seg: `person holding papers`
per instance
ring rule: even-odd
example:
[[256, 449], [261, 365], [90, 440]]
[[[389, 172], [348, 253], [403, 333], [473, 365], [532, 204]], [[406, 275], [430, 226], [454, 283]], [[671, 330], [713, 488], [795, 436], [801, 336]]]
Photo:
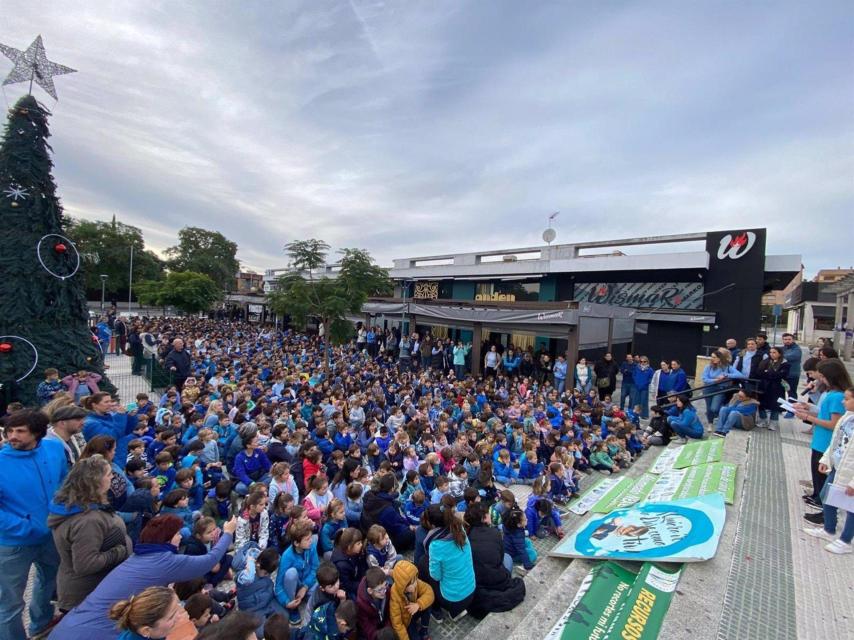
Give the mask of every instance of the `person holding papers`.
[[[829, 541], [825, 548], [829, 553], [844, 554], [852, 553], [852, 539], [854, 539], [854, 448], [850, 445], [854, 437], [854, 386], [844, 391], [844, 405], [846, 412], [837, 423], [832, 435], [830, 444], [819, 463], [819, 471], [828, 476], [823, 497], [823, 526], [803, 529], [808, 535]], [[837, 524], [839, 507], [845, 511], [845, 520], [840, 537], [836, 539]]]

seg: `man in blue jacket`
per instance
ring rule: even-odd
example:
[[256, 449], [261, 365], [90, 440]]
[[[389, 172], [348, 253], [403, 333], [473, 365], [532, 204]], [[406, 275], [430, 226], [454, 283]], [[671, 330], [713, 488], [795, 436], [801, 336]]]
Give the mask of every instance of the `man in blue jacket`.
[[[789, 396], [796, 396], [802, 367], [802, 351], [800, 346], [795, 341], [793, 334], [789, 333], [782, 334], [783, 348], [783, 357], [789, 364], [789, 377], [786, 379], [789, 386]], [[787, 417], [793, 417], [788, 414]]]
[[[5, 433], [8, 444], [0, 450], [0, 567], [0, 640], [16, 640], [34, 636], [50, 627], [53, 621], [54, 611], [51, 601], [56, 585], [56, 575], [60, 562], [47, 521], [49, 502], [66, 477], [67, 467], [63, 446], [58, 442], [45, 438], [48, 426], [48, 418], [43, 412], [32, 410], [20, 410], [7, 418]], [[32, 564], [37, 568], [29, 608], [30, 621], [28, 633], [24, 631], [22, 617], [25, 589]]]

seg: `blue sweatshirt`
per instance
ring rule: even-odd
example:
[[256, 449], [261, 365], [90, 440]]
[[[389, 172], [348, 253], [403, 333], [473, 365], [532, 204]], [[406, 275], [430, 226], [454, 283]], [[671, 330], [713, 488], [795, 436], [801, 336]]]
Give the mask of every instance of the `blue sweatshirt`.
[[692, 408], [685, 408], [679, 415], [668, 417], [668, 421], [673, 428], [680, 427], [686, 436], [698, 439], [702, 439], [704, 432], [703, 426], [698, 417], [696, 411]]
[[286, 572], [292, 568], [297, 569], [299, 586], [305, 586], [309, 589], [316, 584], [316, 572], [319, 565], [316, 543], [313, 543], [309, 549], [303, 552], [297, 552], [294, 545], [290, 546], [282, 555], [276, 578], [275, 589], [276, 596], [280, 604], [287, 605], [290, 601], [284, 587], [284, 580]]
[[43, 438], [33, 450], [20, 451], [6, 444], [0, 451], [0, 545], [9, 547], [41, 545], [51, 539], [51, 533], [47, 526], [48, 508], [52, 498], [66, 476], [68, 468], [62, 443]]
[[133, 431], [139, 423], [136, 415], [117, 413], [109, 413], [102, 415], [91, 413], [85, 419], [83, 426], [83, 436], [87, 442], [98, 435], [107, 435], [116, 439], [116, 445], [114, 459], [118, 461], [123, 461], [127, 459], [128, 449], [128, 443], [135, 437]]

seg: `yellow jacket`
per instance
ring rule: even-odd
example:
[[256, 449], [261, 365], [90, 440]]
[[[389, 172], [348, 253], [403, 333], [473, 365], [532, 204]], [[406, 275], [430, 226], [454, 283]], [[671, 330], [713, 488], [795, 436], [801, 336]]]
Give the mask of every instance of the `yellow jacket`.
[[392, 570], [393, 583], [390, 589], [390, 595], [389, 614], [392, 628], [399, 640], [409, 640], [408, 627], [413, 617], [405, 607], [415, 601], [419, 606], [421, 612], [426, 610], [434, 603], [434, 594], [430, 585], [418, 579], [414, 600], [404, 591], [412, 581], [417, 578], [418, 570], [414, 564], [405, 560], [399, 560]]

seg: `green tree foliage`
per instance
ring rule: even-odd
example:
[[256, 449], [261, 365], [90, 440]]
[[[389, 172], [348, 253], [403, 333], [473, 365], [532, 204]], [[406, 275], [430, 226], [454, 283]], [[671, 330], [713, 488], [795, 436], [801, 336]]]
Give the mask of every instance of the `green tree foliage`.
[[202, 273], [207, 275], [222, 289], [232, 290], [239, 268], [239, 262], [236, 257], [237, 244], [225, 238], [221, 233], [196, 227], [184, 227], [179, 232], [177, 245], [166, 250], [166, 254], [169, 258], [168, 266], [173, 271]]
[[170, 272], [163, 281], [148, 281], [141, 283], [138, 287], [138, 297], [143, 304], [163, 307], [171, 306], [189, 314], [210, 310], [214, 303], [222, 299], [224, 291], [210, 277], [205, 274], [189, 271], [183, 272]]
[[[35, 388], [43, 378], [44, 368], [57, 368], [62, 375], [83, 369], [103, 374], [103, 358], [88, 328], [88, 313], [85, 294], [85, 265], [75, 272], [78, 257], [75, 248], [56, 235], [67, 236], [65, 221], [51, 172], [53, 165], [47, 139], [50, 135], [47, 119], [49, 112], [29, 94], [20, 99], [10, 111], [0, 150], [0, 219], [3, 223], [0, 242], [0, 334], [12, 350], [0, 352], [0, 392], [7, 401], [16, 396], [25, 403], [35, 403]], [[32, 343], [38, 353], [38, 362], [34, 370], [25, 377], [35, 359], [34, 349], [21, 339], [9, 336], [18, 336]], [[105, 377], [100, 387], [109, 391], [116, 390]]]
[[86, 288], [91, 299], [100, 297], [101, 285], [100, 274], [108, 275], [106, 283], [108, 293], [127, 299], [127, 294], [130, 264], [130, 250], [133, 246], [133, 277], [134, 287], [141, 281], [162, 279], [164, 272], [164, 263], [153, 251], [145, 250], [142, 230], [138, 228], [118, 222], [113, 218], [112, 222], [81, 220], [72, 220], [68, 229], [69, 236], [75, 243], [84, 261], [86, 277]]
[[[305, 324], [310, 318], [316, 318], [325, 325], [326, 334], [332, 342], [340, 344], [351, 338], [353, 333], [353, 325], [344, 318], [347, 313], [358, 313], [369, 295], [385, 295], [392, 290], [392, 284], [385, 270], [375, 265], [369, 253], [360, 249], [343, 249], [337, 278], [316, 277], [314, 271], [325, 264], [329, 245], [321, 240], [311, 239], [292, 242], [285, 247], [292, 270], [278, 278], [276, 289], [268, 295], [269, 307], [277, 313], [288, 315], [298, 324]], [[324, 363], [328, 368], [328, 360]]]

